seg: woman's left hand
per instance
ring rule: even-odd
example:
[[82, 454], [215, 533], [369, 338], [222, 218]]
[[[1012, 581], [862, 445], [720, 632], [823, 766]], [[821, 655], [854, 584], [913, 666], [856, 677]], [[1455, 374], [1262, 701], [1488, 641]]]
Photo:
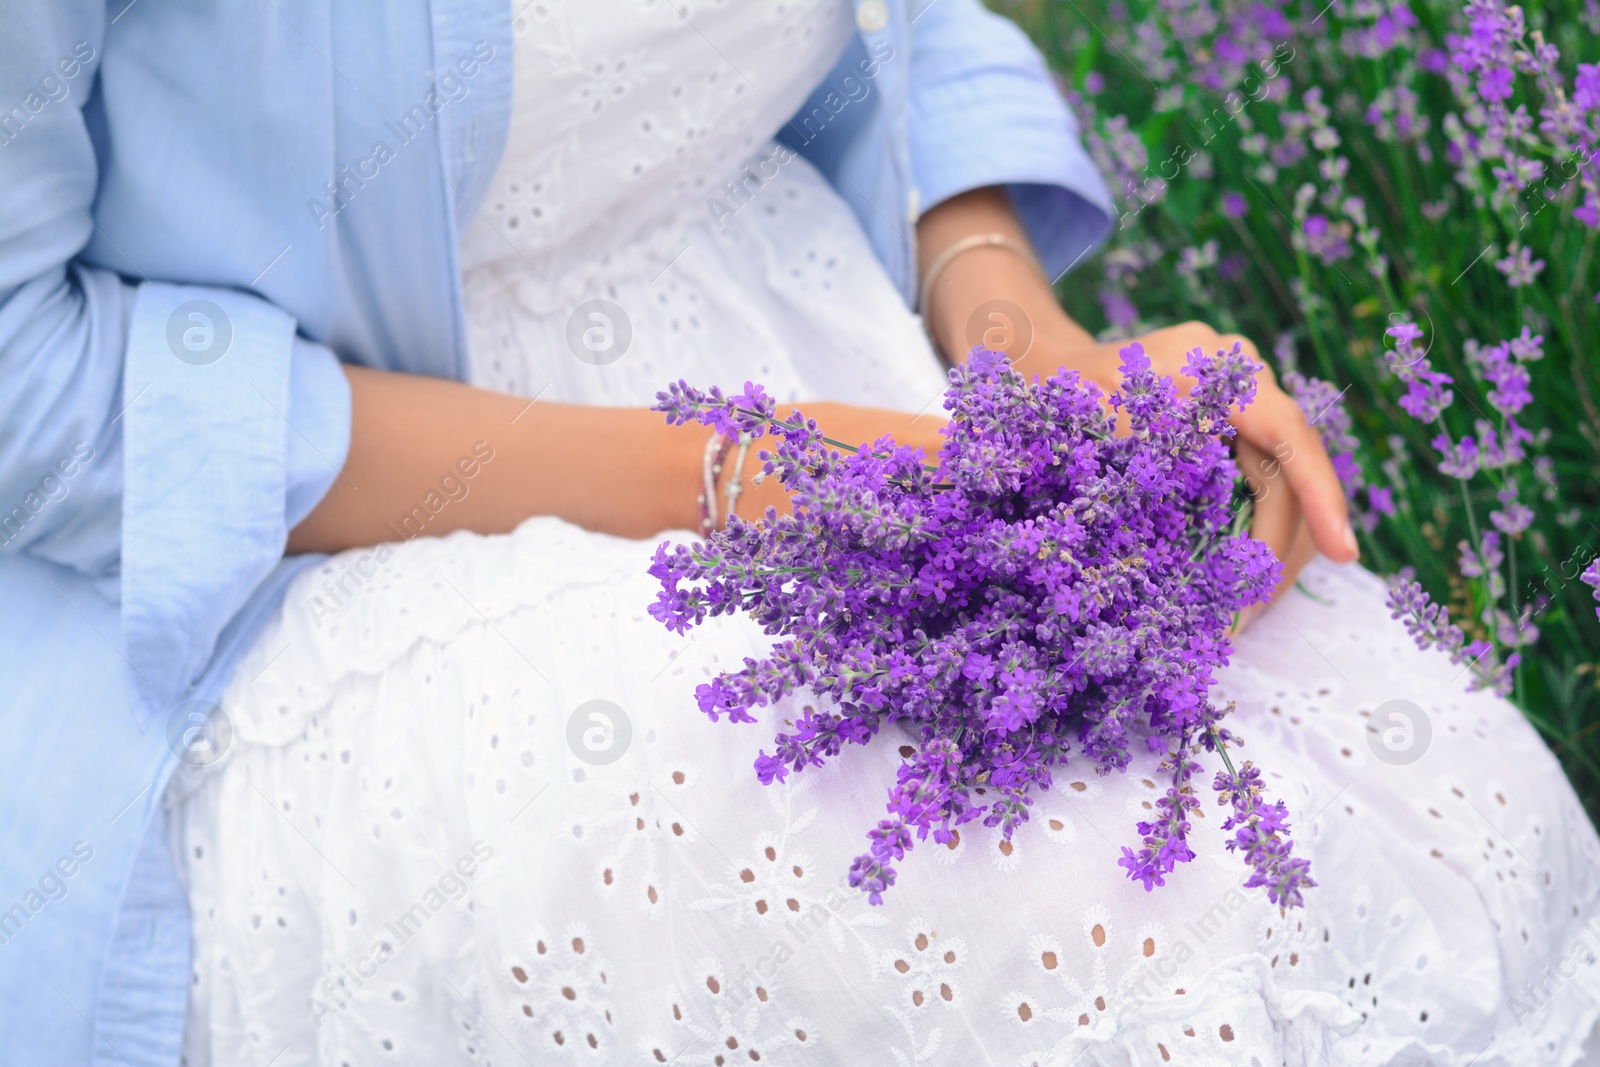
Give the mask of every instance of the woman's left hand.
[[[1349, 520], [1346, 498], [1320, 437], [1296, 402], [1283, 391], [1251, 341], [1237, 335], [1222, 335], [1203, 323], [1189, 322], [1115, 343], [1099, 343], [1086, 336], [1075, 344], [1047, 343], [1028, 352], [1022, 360], [1026, 372], [1047, 375], [1061, 367], [1074, 368], [1108, 395], [1120, 387], [1120, 349], [1135, 341], [1141, 343], [1157, 375], [1170, 376], [1184, 395], [1195, 382], [1181, 370], [1196, 347], [1210, 355], [1238, 344], [1261, 368], [1257, 373], [1257, 394], [1252, 403], [1229, 420], [1236, 429], [1235, 452], [1238, 465], [1254, 498], [1251, 534], [1266, 543], [1284, 564], [1284, 574], [1274, 598], [1293, 585], [1301, 568], [1318, 552], [1339, 564], [1357, 559], [1359, 549]], [[1238, 630], [1246, 626], [1266, 607], [1257, 605], [1241, 615]]]
[[[1171, 377], [1184, 395], [1195, 382], [1181, 371], [1190, 352], [1198, 346], [1209, 355], [1238, 343], [1261, 367], [1255, 401], [1230, 420], [1237, 430], [1235, 456], [1255, 499], [1251, 533], [1266, 543], [1286, 566], [1274, 598], [1293, 585], [1300, 570], [1318, 552], [1339, 564], [1357, 559], [1358, 548], [1340, 483], [1318, 435], [1296, 403], [1284, 393], [1252, 342], [1236, 335], [1221, 335], [1205, 323], [1189, 322], [1116, 343], [1100, 343], [1067, 316], [1037, 265], [1010, 247], [976, 247], [944, 261], [928, 290], [928, 307], [922, 308], [930, 333], [948, 358], [960, 360], [976, 343], [1007, 351], [1023, 374], [1048, 376], [1063, 367], [1077, 370], [1109, 395], [1121, 386], [1119, 350], [1135, 340], [1142, 344], [1156, 373]], [[986, 188], [955, 196], [930, 210], [917, 226], [925, 272], [941, 259], [941, 252], [968, 235], [998, 233], [1024, 249], [1028, 240], [1003, 188]], [[1257, 605], [1240, 616], [1240, 630], [1265, 608]]]

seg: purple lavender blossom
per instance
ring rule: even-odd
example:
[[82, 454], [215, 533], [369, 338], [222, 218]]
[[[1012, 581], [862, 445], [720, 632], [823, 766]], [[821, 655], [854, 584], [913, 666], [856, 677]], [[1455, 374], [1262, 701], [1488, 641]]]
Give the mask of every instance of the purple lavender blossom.
[[1317, 430], [1351, 506], [1359, 506], [1360, 493], [1367, 483], [1356, 456], [1361, 440], [1353, 433], [1353, 422], [1343, 402], [1343, 392], [1326, 381], [1290, 370], [1281, 375], [1283, 385], [1304, 413], [1309, 423]]
[[1225, 846], [1231, 851], [1242, 851], [1253, 872], [1245, 888], [1266, 887], [1270, 901], [1282, 907], [1297, 907], [1303, 904], [1301, 889], [1315, 887], [1317, 883], [1309, 877], [1309, 861], [1291, 856], [1293, 844], [1288, 837], [1288, 810], [1281, 800], [1271, 805], [1264, 802], [1260, 769], [1247, 760], [1238, 770], [1219, 771], [1214, 782], [1221, 803], [1232, 805], [1232, 812], [1222, 825], [1224, 831], [1234, 830], [1234, 836]]
[[1146, 891], [1165, 885], [1164, 876], [1174, 870], [1177, 863], [1191, 861], [1195, 856], [1186, 842], [1190, 827], [1186, 814], [1201, 807], [1190, 785], [1194, 764], [1186, 750], [1172, 758], [1173, 784], [1155, 803], [1156, 819], [1138, 822], [1136, 828], [1143, 838], [1139, 852], [1124, 846], [1118, 864], [1128, 872], [1130, 878], [1141, 882]]
[[[1595, 591], [1595, 598], [1600, 601], [1600, 556], [1596, 556], [1580, 576], [1581, 580], [1592, 587]], [[1600, 617], [1600, 606], [1596, 610], [1597, 617]]]
[[1421, 330], [1413, 323], [1403, 322], [1387, 329], [1386, 334], [1396, 342], [1391, 364], [1397, 375], [1408, 387], [1406, 395], [1400, 398], [1399, 403], [1408, 414], [1422, 422], [1431, 423], [1440, 418], [1443, 411], [1453, 402], [1454, 394], [1448, 387], [1454, 381], [1449, 375], [1432, 369], [1424, 352], [1417, 352], [1414, 343], [1422, 338]]
[[1125, 293], [1115, 289], [1108, 288], [1099, 292], [1099, 298], [1108, 321], [1114, 330], [1125, 332], [1130, 330], [1138, 320], [1138, 310]]
[[1526, 363], [1540, 360], [1544, 357], [1543, 349], [1544, 335], [1534, 335], [1529, 327], [1524, 326], [1519, 337], [1512, 338], [1507, 342], [1512, 354], [1519, 362]]
[[1502, 507], [1490, 512], [1489, 517], [1491, 523], [1495, 528], [1508, 536], [1514, 536], [1523, 532], [1531, 526], [1535, 518], [1533, 510], [1519, 501], [1517, 484], [1514, 480], [1508, 482], [1496, 495]]
[[1368, 506], [1373, 513], [1391, 517], [1396, 514], [1396, 508], [1394, 503], [1391, 489], [1387, 487], [1368, 486]]
[[[1462, 107], [1461, 115], [1447, 115], [1448, 159], [1459, 167], [1458, 180], [1477, 196], [1487, 193], [1493, 206], [1507, 215], [1527, 216], [1518, 203], [1518, 195], [1540, 183], [1548, 187], [1546, 163], [1527, 153], [1528, 148], [1559, 160], [1564, 182], [1575, 177], [1582, 202], [1573, 209], [1573, 216], [1584, 225], [1600, 228], [1600, 163], [1595, 160], [1591, 115], [1600, 107], [1600, 65], [1579, 63], [1569, 92], [1563, 89], [1559, 50], [1536, 31], [1530, 37], [1522, 9], [1498, 0], [1471, 0], [1466, 7], [1468, 34], [1446, 34], [1451, 60], [1443, 71]], [[1533, 284], [1546, 265], [1530, 248], [1514, 241], [1504, 257], [1493, 263], [1513, 289]], [[1545, 97], [1538, 108], [1540, 142], [1528, 104], [1517, 102], [1519, 72], [1525, 86], [1542, 88]], [[1487, 168], [1494, 184], [1484, 182], [1481, 171]]]
[[1345, 221], [1331, 222], [1326, 215], [1314, 214], [1306, 218], [1302, 228], [1307, 247], [1318, 256], [1330, 262], [1347, 258], [1353, 253], [1349, 240], [1351, 228]]
[[1507, 278], [1507, 285], [1513, 289], [1533, 284], [1546, 265], [1543, 259], [1534, 260], [1531, 249], [1513, 241], [1506, 256], [1495, 261], [1494, 266]]
[[1529, 373], [1519, 360], [1514, 357], [1510, 341], [1484, 347], [1471, 342], [1465, 349], [1468, 360], [1491, 388], [1487, 395], [1488, 401], [1495, 410], [1508, 417], [1515, 415], [1532, 400]]
[[1468, 686], [1473, 689], [1489, 688], [1503, 696], [1511, 691], [1512, 673], [1521, 659], [1520, 653], [1513, 653], [1502, 665], [1493, 663], [1491, 643], [1481, 640], [1468, 642], [1462, 630], [1451, 622], [1444, 607], [1433, 602], [1421, 585], [1404, 572], [1391, 580], [1388, 601], [1392, 617], [1403, 620], [1406, 629], [1421, 650], [1437, 648], [1447, 654], [1454, 665], [1467, 664], [1472, 676]]
[[1497, 599], [1504, 594], [1504, 581], [1499, 569], [1506, 559], [1500, 546], [1501, 536], [1497, 531], [1489, 530], [1482, 533], [1479, 546], [1475, 548], [1469, 541], [1463, 540], [1458, 545], [1460, 557], [1458, 566], [1461, 574], [1466, 577], [1479, 578], [1484, 580], [1492, 598]]
[[1447, 476], [1465, 481], [1473, 477], [1483, 466], [1483, 457], [1477, 441], [1469, 436], [1464, 436], [1459, 442], [1452, 439], [1448, 433], [1440, 433], [1429, 442], [1439, 454], [1438, 469]]
[[[1071, 753], [1101, 773], [1127, 768], [1136, 746], [1162, 752], [1173, 784], [1121, 864], [1149, 889], [1193, 854], [1186, 843], [1197, 747], [1210, 748], [1223, 714], [1208, 699], [1215, 671], [1229, 660], [1228, 627], [1240, 608], [1267, 601], [1283, 569], [1264, 544], [1230, 530], [1236, 469], [1224, 444], [1230, 415], [1254, 398], [1256, 365], [1237, 346], [1210, 356], [1196, 348], [1183, 371], [1197, 382], [1184, 399], [1135, 343], [1122, 350], [1123, 385], [1107, 401], [1131, 426], [1119, 437], [1096, 388], [1071, 371], [1029, 383], [1000, 354], [977, 348], [951, 374], [945, 405], [951, 418], [936, 462], [887, 438], [852, 449], [831, 441], [797, 410], [780, 421], [767, 394], [750, 384], [735, 398], [678, 383], [657, 398], [668, 419], [775, 438], [775, 447], [760, 453], [765, 474], [782, 479], [794, 508], [753, 523], [737, 518], [701, 543], [659, 547], [649, 572], [663, 583], [650, 614], [678, 633], [715, 615], [746, 613], [779, 639], [769, 655], [697, 688], [698, 705], [710, 718], [754, 722], [753, 711], [799, 693], [816, 696], [756, 759], [757, 776], [768, 784], [821, 764], [897, 722], [917, 737], [849, 879], [876, 904], [896, 880], [895, 866], [919, 840], [947, 841], [960, 825], [976, 819], [1010, 836]], [[1298, 886], [1312, 884], [1277, 841], [1281, 808], [1269, 809], [1235, 810], [1251, 881], [1282, 902], [1299, 903]]]

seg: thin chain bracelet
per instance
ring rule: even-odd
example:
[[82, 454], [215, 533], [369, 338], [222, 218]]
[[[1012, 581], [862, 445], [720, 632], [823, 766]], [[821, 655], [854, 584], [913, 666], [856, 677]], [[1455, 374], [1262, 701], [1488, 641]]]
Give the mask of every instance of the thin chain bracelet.
[[717, 483], [733, 441], [718, 432], [708, 439], [703, 456], [703, 488], [698, 500], [700, 511], [700, 535], [707, 538], [716, 528], [715, 504]]
[[959, 256], [975, 248], [994, 247], [1007, 249], [1034, 266], [1043, 275], [1044, 271], [1033, 251], [1025, 245], [1002, 233], [990, 232], [969, 235], [952, 243], [930, 264], [919, 293], [918, 303], [915, 310], [919, 312], [932, 335], [930, 312], [934, 286], [941, 277], [945, 268]]

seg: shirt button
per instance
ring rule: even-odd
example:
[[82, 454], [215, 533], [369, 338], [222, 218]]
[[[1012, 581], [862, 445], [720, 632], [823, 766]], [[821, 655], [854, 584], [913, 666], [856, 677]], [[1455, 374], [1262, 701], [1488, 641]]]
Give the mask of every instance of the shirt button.
[[876, 33], [883, 29], [888, 21], [888, 9], [884, 0], [865, 0], [857, 7], [856, 20], [859, 28], [865, 33]]

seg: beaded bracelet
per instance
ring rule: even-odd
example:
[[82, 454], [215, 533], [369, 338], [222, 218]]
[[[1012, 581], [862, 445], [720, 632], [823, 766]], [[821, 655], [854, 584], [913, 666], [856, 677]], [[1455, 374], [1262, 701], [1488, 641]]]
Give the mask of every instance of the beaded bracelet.
[[700, 509], [700, 532], [703, 537], [709, 536], [716, 528], [715, 502], [717, 483], [733, 441], [718, 432], [708, 439], [703, 456], [703, 489], [698, 498]]
[[743, 490], [743, 470], [745, 461], [750, 449], [753, 438], [747, 434], [739, 434], [739, 448], [736, 454], [733, 475], [730, 479], [726, 492], [726, 517], [732, 517], [735, 513], [736, 503]]

